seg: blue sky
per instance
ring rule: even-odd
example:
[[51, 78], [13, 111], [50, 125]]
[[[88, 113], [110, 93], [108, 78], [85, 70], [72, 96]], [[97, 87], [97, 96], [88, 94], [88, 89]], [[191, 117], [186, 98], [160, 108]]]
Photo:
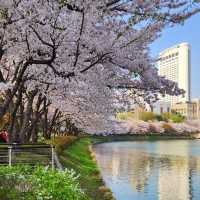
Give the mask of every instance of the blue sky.
[[191, 88], [192, 98], [196, 98], [199, 97], [200, 99], [200, 14], [196, 14], [198, 15], [193, 16], [185, 22], [185, 24], [170, 28], [167, 28], [163, 31], [162, 36], [153, 43], [150, 48], [153, 56], [157, 56], [159, 52], [167, 48], [179, 43], [184, 42], [188, 42], [191, 46], [191, 62], [192, 66], [191, 81]]

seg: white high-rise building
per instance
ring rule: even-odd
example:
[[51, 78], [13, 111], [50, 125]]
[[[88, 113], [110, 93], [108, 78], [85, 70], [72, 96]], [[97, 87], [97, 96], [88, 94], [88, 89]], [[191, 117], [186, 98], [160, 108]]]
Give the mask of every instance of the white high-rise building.
[[182, 43], [167, 49], [163, 51], [159, 54], [158, 69], [159, 67], [159, 75], [164, 76], [168, 79], [174, 81], [178, 83], [178, 87], [185, 90], [185, 94], [184, 97], [181, 95], [177, 97], [178, 96], [173, 96], [167, 95], [163, 98], [160, 100], [166, 102], [171, 102], [169, 103], [174, 104], [180, 102], [186, 102], [190, 101], [190, 95], [191, 79], [190, 81], [191, 70], [190, 45], [187, 43]]

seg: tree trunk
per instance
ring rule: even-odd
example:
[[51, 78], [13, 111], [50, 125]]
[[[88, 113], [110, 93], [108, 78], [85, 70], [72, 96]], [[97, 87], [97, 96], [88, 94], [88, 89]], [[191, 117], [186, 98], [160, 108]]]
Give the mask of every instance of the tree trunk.
[[23, 83], [23, 77], [26, 70], [29, 64], [28, 62], [24, 64], [19, 72], [17, 77], [15, 77], [15, 84], [13, 88], [8, 90], [6, 93], [6, 97], [4, 102], [1, 106], [0, 104], [0, 118], [2, 118], [5, 114], [8, 111], [9, 107], [10, 104], [17, 92], [21, 84], [22, 81]]
[[41, 111], [40, 113], [40, 108], [43, 100], [45, 99], [43, 97], [42, 99], [42, 94], [39, 94], [36, 105], [35, 110], [33, 113], [33, 116], [31, 121], [31, 125], [27, 130], [27, 135], [26, 140], [27, 142], [31, 140], [31, 137], [33, 143], [37, 142], [38, 134], [38, 124], [39, 120], [42, 116], [43, 112]]
[[17, 142], [18, 138], [18, 134], [16, 129], [17, 117], [16, 115], [22, 100], [22, 93], [23, 85], [21, 85], [20, 90], [18, 92], [17, 98], [15, 103], [12, 103], [15, 105], [13, 105], [14, 107], [10, 113], [11, 113], [11, 117], [10, 124], [8, 131], [9, 135], [9, 142]]
[[23, 144], [26, 140], [27, 132], [30, 122], [32, 114], [32, 110], [33, 102], [34, 98], [37, 93], [37, 90], [33, 90], [35, 91], [30, 92], [28, 96], [28, 100], [26, 108], [25, 116], [23, 122], [23, 124], [21, 128], [20, 135], [20, 139]]
[[45, 97], [43, 107], [44, 116], [43, 123], [43, 135], [45, 139], [48, 139], [48, 111], [47, 104], [47, 100]]

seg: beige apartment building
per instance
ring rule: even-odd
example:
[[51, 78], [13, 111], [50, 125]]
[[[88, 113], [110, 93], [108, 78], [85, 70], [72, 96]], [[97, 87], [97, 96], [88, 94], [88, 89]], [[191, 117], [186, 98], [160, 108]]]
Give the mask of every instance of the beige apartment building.
[[184, 89], [186, 93], [185, 92], [184, 98], [182, 95], [177, 97], [178, 96], [172, 96], [166, 95], [165, 97], [161, 98], [161, 101], [168, 102], [172, 103], [171, 104], [171, 105], [175, 104], [179, 102], [186, 102], [190, 101], [190, 90], [191, 86], [190, 81], [191, 68], [190, 53], [191, 55], [190, 49], [190, 45], [187, 43], [182, 43], [167, 49], [163, 51], [159, 54], [159, 59], [158, 63], [159, 75], [163, 76], [170, 80], [177, 82], [179, 88]]
[[198, 100], [194, 100], [190, 102], [184, 102], [173, 104], [171, 109], [173, 113], [174, 112], [179, 113], [187, 118], [187, 119], [192, 120], [200, 119], [200, 100], [196, 99]]

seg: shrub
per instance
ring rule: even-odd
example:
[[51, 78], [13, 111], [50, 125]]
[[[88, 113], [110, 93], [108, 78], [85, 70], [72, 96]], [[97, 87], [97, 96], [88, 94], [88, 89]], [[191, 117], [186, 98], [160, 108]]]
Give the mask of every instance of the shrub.
[[196, 128], [200, 131], [200, 120], [189, 120], [184, 123], [188, 125]]
[[167, 112], [163, 113], [162, 113], [161, 117], [162, 115], [162, 121], [164, 121], [168, 122], [171, 118], [171, 113]]
[[150, 123], [149, 126], [149, 132], [152, 133], [163, 133], [164, 131], [163, 127], [161, 126], [163, 125], [158, 122], [153, 122], [155, 123]]
[[152, 112], [148, 112], [144, 111], [140, 113], [140, 120], [147, 121], [151, 121], [156, 119], [156, 115]]
[[129, 133], [130, 134], [137, 134], [156, 133], [162, 133], [175, 134], [194, 133], [200, 132], [200, 127], [199, 122], [195, 122], [187, 121], [186, 123], [182, 123], [164, 122], [146, 122], [138, 120], [127, 120], [126, 123], [123, 124], [123, 129], [127, 131], [123, 134]]
[[186, 123], [174, 123], [172, 124], [174, 129], [179, 133], [195, 133], [199, 132], [199, 127], [196, 127]]
[[136, 133], [143, 134], [145, 134], [149, 132], [149, 124], [146, 122], [140, 121], [137, 126], [138, 130]]
[[31, 167], [25, 166], [21, 167], [0, 167], [0, 196], [2, 200], [20, 200], [24, 199], [31, 200], [67, 200], [71, 199], [78, 200], [88, 200], [88, 199], [80, 188], [75, 174], [73, 171], [65, 170], [66, 171], [49, 170], [44, 167], [37, 167], [33, 170]]
[[149, 124], [149, 132], [152, 133], [156, 133], [157, 132], [156, 128], [154, 124]]
[[55, 148], [57, 152], [58, 153], [60, 154], [61, 153], [70, 145], [78, 138], [74, 136], [58, 136], [56, 137], [55, 138], [48, 141], [47, 142], [48, 144], [52, 144], [55, 145]]
[[172, 114], [168, 112], [164, 112], [166, 113], [162, 113], [161, 115], [157, 114], [156, 117], [157, 120], [159, 121], [163, 121], [168, 122], [171, 118], [171, 116]]
[[151, 121], [156, 119], [156, 115], [152, 112], [141, 111], [137, 114], [133, 112], [123, 112], [119, 113], [116, 115], [116, 119], [121, 120], [128, 120], [132, 119], [141, 120], [146, 122], [147, 121]]
[[170, 118], [174, 123], [182, 123], [185, 119], [185, 117], [179, 114], [172, 114]]
[[162, 126], [166, 134], [167, 133], [171, 133], [169, 134], [174, 133], [177, 131], [168, 123], [164, 123]]
[[162, 115], [156, 114], [155, 117], [156, 120], [159, 121], [163, 121]]
[[126, 123], [123, 124], [124, 128], [124, 131], [126, 128], [126, 132], [125, 133], [127, 132], [131, 134], [143, 134], [148, 133], [149, 129], [149, 124], [146, 122], [138, 120], [127, 120]]
[[160, 121], [164, 121], [166, 122], [171, 121], [175, 123], [180, 123], [184, 122], [185, 118], [185, 117], [180, 114], [172, 113], [165, 112], [167, 113], [164, 113], [160, 115], [156, 115], [156, 120]]
[[132, 112], [120, 112], [122, 113], [117, 113], [116, 118], [120, 120], [125, 120], [129, 119], [134, 118], [134, 113]]

